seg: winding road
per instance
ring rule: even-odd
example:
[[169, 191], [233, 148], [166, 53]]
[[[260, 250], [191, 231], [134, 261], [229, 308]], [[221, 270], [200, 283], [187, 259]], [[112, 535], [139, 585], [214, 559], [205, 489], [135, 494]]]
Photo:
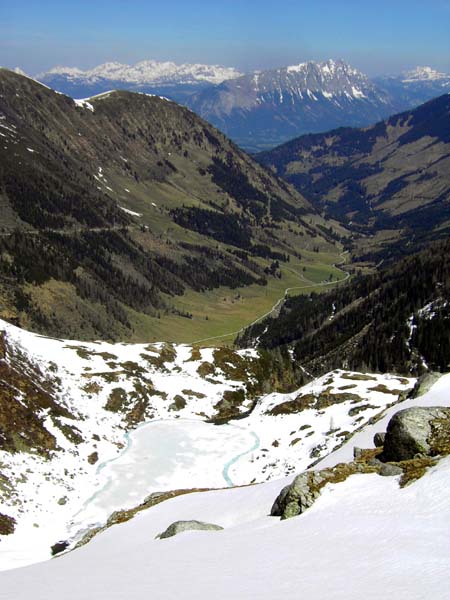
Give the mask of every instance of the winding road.
[[349, 252], [345, 251], [340, 254], [341, 261], [332, 265], [340, 270], [344, 275], [341, 279], [334, 281], [315, 283], [305, 279], [301, 274], [291, 269], [288, 269], [308, 284], [304, 285], [294, 286], [286, 288], [282, 297], [278, 299], [271, 309], [247, 325], [243, 326], [239, 330], [219, 335], [196, 340], [190, 343], [192, 345], [198, 344], [209, 341], [216, 340], [238, 335], [246, 329], [252, 326], [279, 310], [280, 310], [289, 293], [296, 290], [329, 286], [344, 282], [350, 277], [350, 273], [338, 267], [346, 263], [345, 255]]

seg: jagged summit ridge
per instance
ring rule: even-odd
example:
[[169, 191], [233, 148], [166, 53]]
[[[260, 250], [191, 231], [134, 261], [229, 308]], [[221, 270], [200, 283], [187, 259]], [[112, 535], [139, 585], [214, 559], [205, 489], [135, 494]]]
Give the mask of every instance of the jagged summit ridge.
[[[337, 61], [330, 59], [323, 62], [310, 61], [275, 69], [255, 72], [223, 83], [222, 87], [231, 90], [245, 90], [249, 93], [253, 92], [253, 105], [271, 100], [281, 103], [289, 101], [289, 97], [306, 98], [317, 100], [312, 94], [320, 94], [328, 98], [332, 96], [344, 95], [348, 98], [365, 98], [376, 91], [375, 87], [365, 75], [341, 59]], [[272, 98], [268, 98], [263, 95], [276, 93]]]
[[370, 81], [368, 77], [344, 61], [331, 59], [323, 62], [309, 61], [281, 68], [257, 72], [224, 82], [217, 86], [206, 88], [187, 99], [188, 106], [231, 137], [245, 148], [251, 150], [269, 147], [304, 133], [317, 132], [341, 126], [364, 126], [392, 114], [397, 107], [386, 93]]
[[321, 62], [310, 61], [301, 63], [297, 65], [292, 65], [280, 70], [281, 73], [285, 72], [288, 79], [295, 79], [295, 83], [299, 84], [304, 90], [317, 91], [322, 93], [335, 94], [347, 94], [356, 98], [366, 97], [364, 90], [374, 92], [375, 88], [366, 75], [351, 66], [342, 59], [336, 60], [331, 59]]

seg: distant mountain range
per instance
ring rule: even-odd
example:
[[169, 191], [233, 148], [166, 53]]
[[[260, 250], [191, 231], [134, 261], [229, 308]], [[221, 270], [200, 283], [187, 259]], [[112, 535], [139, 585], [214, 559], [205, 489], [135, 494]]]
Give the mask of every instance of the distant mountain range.
[[342, 126], [364, 127], [406, 109], [413, 108], [450, 90], [450, 75], [436, 71], [429, 67], [420, 67], [402, 74], [371, 79], [342, 60], [312, 61], [277, 69], [241, 74], [235, 68], [197, 64], [176, 65], [172, 62], [159, 62], [148, 59], [131, 66], [118, 63], [107, 63], [86, 71], [67, 67], [57, 67], [35, 77], [52, 88], [76, 98], [83, 98], [114, 89], [123, 89], [146, 92], [166, 96], [187, 106], [217, 127], [248, 151], [265, 150], [303, 134], [322, 132]]
[[390, 96], [395, 98], [406, 108], [411, 108], [450, 91], [450, 74], [442, 73], [425, 66], [416, 68], [399, 75], [379, 77], [373, 80], [375, 84], [387, 92]]
[[132, 91], [142, 91], [169, 95], [173, 99], [181, 101], [188, 95], [205, 86], [217, 85], [228, 79], [239, 77], [241, 73], [235, 69], [216, 65], [192, 64], [186, 64], [178, 65], [172, 62], [160, 62], [152, 60], [145, 60], [132, 65], [115, 62], [106, 63], [89, 70], [67, 67], [56, 67], [48, 71], [36, 75], [36, 79], [56, 90], [76, 98], [83, 98], [114, 89], [126, 89]]

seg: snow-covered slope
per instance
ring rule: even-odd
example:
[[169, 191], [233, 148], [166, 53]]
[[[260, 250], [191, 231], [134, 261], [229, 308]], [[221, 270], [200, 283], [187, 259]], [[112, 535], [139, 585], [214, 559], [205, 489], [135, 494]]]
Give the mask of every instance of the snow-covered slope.
[[[131, 521], [111, 528], [83, 547], [58, 559], [0, 574], [0, 590], [4, 598], [44, 600], [117, 599], [131, 596], [136, 600], [152, 597], [164, 599], [191, 598], [295, 599], [302, 597], [312, 600], [377, 600], [387, 593], [399, 600], [423, 600], [431, 598], [448, 599], [450, 551], [448, 488], [450, 484], [450, 458], [444, 458], [417, 481], [401, 489], [396, 477], [380, 477], [376, 474], [354, 475], [342, 483], [327, 486], [312, 508], [299, 517], [284, 521], [268, 516], [274, 498], [286, 481], [274, 481], [256, 486], [206, 492], [177, 497], [140, 514]], [[225, 530], [217, 532], [188, 532], [166, 540], [155, 539], [171, 522], [187, 519], [197, 519], [221, 525]], [[449, 405], [450, 375], [445, 375], [426, 395], [415, 400], [414, 404]]]
[[[250, 393], [260, 355], [254, 350], [195, 349], [185, 345], [84, 343], [46, 338], [1, 322], [3, 354], [0, 364], [0, 385], [9, 398], [0, 424], [2, 448], [0, 455], [2, 481], [0, 513], [17, 520], [14, 534], [2, 536], [0, 547], [0, 567], [9, 568], [49, 558], [51, 546], [60, 540], [77, 540], [86, 528], [103, 524], [114, 510], [135, 507], [152, 492], [184, 488], [219, 487], [265, 481], [304, 469], [343, 443], [351, 434], [392, 404], [400, 401], [412, 387], [415, 380], [386, 375], [365, 375], [337, 370], [290, 394], [275, 393], [253, 397]], [[240, 420], [226, 421], [231, 404]]]

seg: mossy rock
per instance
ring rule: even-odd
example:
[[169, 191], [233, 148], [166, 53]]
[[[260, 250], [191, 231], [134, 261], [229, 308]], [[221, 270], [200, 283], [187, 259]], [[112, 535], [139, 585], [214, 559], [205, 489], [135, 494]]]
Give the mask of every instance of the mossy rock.
[[199, 392], [194, 391], [189, 389], [185, 389], [183, 390], [182, 391], [182, 395], [183, 394], [190, 397], [194, 397], [198, 399], [202, 399], [206, 398], [206, 394]]
[[341, 375], [342, 379], [346, 379], [360, 381], [377, 381], [377, 378], [373, 376], [365, 374], [359, 373], [350, 373], [346, 372]]
[[93, 465], [97, 463], [98, 461], [98, 453], [99, 452], [95, 451], [88, 456], [87, 460], [90, 465]]
[[301, 412], [305, 410], [312, 409], [320, 410], [339, 403], [356, 401], [360, 402], [361, 398], [355, 394], [349, 393], [335, 393], [333, 394], [327, 391], [325, 391], [319, 395], [311, 394], [301, 394], [294, 399], [283, 402], [270, 409], [266, 414], [273, 416], [292, 414]]
[[241, 389], [235, 390], [228, 390], [223, 393], [223, 397], [214, 406], [214, 408], [217, 412], [211, 420], [218, 423], [224, 423], [232, 419], [238, 418], [242, 413], [241, 409], [246, 400], [246, 395], [245, 390]]
[[215, 368], [213, 364], [205, 361], [201, 363], [197, 369], [197, 373], [203, 378], [205, 378], [211, 375], [215, 375]]

